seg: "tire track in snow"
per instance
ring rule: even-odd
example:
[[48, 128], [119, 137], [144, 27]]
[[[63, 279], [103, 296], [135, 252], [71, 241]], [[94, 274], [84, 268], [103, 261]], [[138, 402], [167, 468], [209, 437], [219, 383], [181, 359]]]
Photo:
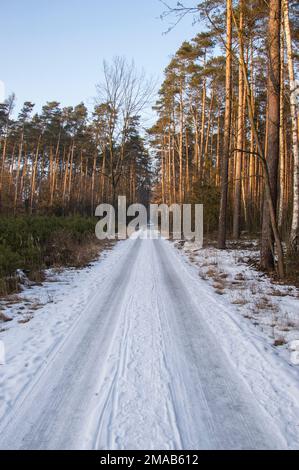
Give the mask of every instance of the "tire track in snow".
[[123, 307], [120, 317], [119, 332], [115, 337], [113, 350], [114, 356], [118, 357], [116, 369], [111, 380], [111, 365], [107, 367], [108, 373], [106, 379], [111, 381], [109, 390], [108, 403], [100, 414], [98, 425], [98, 434], [95, 444], [96, 448], [122, 449], [145, 448], [153, 449], [158, 448], [165, 449], [178, 448], [182, 446], [173, 406], [172, 399], [168, 385], [169, 379], [164, 359], [165, 354], [157, 301], [157, 294], [151, 241], [142, 241], [142, 246], [130, 280], [131, 286], [128, 286], [128, 292], [124, 294]]
[[181, 444], [180, 449], [207, 449], [218, 448], [219, 444], [215, 432], [213, 418], [200, 383], [195, 381], [192, 372], [192, 364], [188, 355], [186, 358], [184, 349], [180, 344], [180, 338], [182, 335], [182, 331], [176, 331], [175, 325], [176, 321], [175, 317], [176, 309], [175, 297], [169, 289], [164, 279], [164, 268], [161, 262], [164, 255], [158, 248], [158, 244], [165, 243], [160, 240], [153, 243], [155, 247], [154, 252], [156, 272], [155, 273], [155, 280], [157, 287], [157, 301], [159, 305], [159, 318], [161, 326], [161, 330], [164, 344], [168, 346], [164, 348], [164, 361], [169, 374], [169, 389], [172, 399], [177, 424], [181, 437]]
[[126, 244], [127, 248], [112, 273], [108, 276], [109, 284], [99, 285], [98, 295], [92, 298], [85, 313], [75, 324], [59, 349], [48, 360], [47, 366], [28, 389], [26, 394], [13, 410], [6, 420], [1, 423], [0, 449], [69, 449], [84, 448], [89, 446], [90, 438], [87, 431], [91, 420], [93, 411], [98, 400], [96, 389], [99, 379], [104, 372], [105, 359], [115, 331], [119, 312], [118, 308], [121, 303], [123, 291], [128, 280], [127, 272], [135, 263], [140, 247], [140, 240], [127, 240]]
[[[187, 279], [180, 275], [183, 271], [183, 261], [173, 256], [172, 250], [167, 243], [160, 240], [155, 242], [158, 257], [161, 267], [160, 271], [163, 278], [161, 285], [169, 286], [163, 297], [164, 302], [172, 304], [174, 310], [170, 318], [170, 309], [167, 310], [172, 331], [176, 336], [176, 347], [181, 353], [180, 364], [178, 368], [185, 371], [190, 370], [190, 375], [196, 394], [188, 389], [189, 401], [185, 404], [196, 413], [196, 407], [209, 412], [202, 415], [203, 423], [191, 421], [189, 438], [189, 442], [197, 448], [206, 447], [204, 426], [200, 426], [206, 422], [207, 426], [206, 432], [211, 431], [211, 427], [209, 423], [212, 419], [213, 435], [208, 439], [213, 448], [236, 449], [272, 449], [285, 447], [285, 442], [273, 424], [256, 402], [255, 398], [244, 385], [230, 364], [212, 332], [204, 320], [201, 310], [209, 310], [209, 298], [204, 290], [199, 288], [196, 296], [190, 297], [186, 283]], [[217, 314], [217, 308], [216, 304], [213, 314]], [[179, 393], [183, 390], [177, 389]]]

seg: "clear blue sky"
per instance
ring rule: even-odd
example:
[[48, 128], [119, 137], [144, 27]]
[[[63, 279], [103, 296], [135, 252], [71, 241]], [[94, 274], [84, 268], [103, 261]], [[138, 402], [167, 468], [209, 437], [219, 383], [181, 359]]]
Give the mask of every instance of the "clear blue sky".
[[[159, 18], [164, 6], [157, 0], [1, 0], [1, 22], [0, 35], [2, 50], [0, 79], [4, 82], [7, 95], [13, 91], [17, 97], [17, 110], [25, 100], [33, 100], [38, 111], [46, 101], [58, 100], [64, 106], [77, 104], [83, 100], [89, 107], [95, 94], [95, 84], [101, 80], [101, 68], [103, 59], [109, 60], [116, 55], [124, 55], [129, 59], [133, 58], [137, 66], [161, 79], [163, 71], [169, 60], [183, 40], [192, 38], [199, 30], [199, 25], [192, 26], [192, 18], [188, 17], [169, 34], [163, 35], [169, 24], [166, 20], [162, 22]], [[187, 0], [187, 4], [195, 4], [194, 0]], [[173, 6], [177, 0], [169, 0]]]

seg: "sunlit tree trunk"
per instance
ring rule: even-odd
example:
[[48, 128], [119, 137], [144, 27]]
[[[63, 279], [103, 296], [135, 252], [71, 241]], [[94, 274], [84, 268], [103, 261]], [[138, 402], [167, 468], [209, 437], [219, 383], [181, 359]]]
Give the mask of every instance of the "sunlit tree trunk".
[[1, 165], [0, 184], [0, 210], [2, 209], [3, 183], [4, 174], [6, 157], [7, 143], [7, 134], [4, 138], [3, 145], [2, 154]]
[[173, 200], [172, 195], [173, 197], [172, 184], [172, 175], [171, 168], [172, 170], [171, 161], [172, 152], [171, 145], [171, 141], [172, 143], [171, 137], [171, 133], [170, 128], [169, 126], [168, 135], [168, 200], [170, 205], [171, 205]]
[[[233, 237], [237, 240], [240, 236], [240, 225], [241, 211], [242, 171], [243, 151], [244, 129], [244, 78], [241, 63], [239, 66], [239, 81], [238, 104], [237, 133], [237, 142], [236, 161], [235, 184], [234, 206], [233, 225]], [[244, 23], [243, 10], [243, 0], [240, 0], [239, 4], [240, 16], [239, 22], [240, 38], [239, 45], [240, 51], [244, 49], [243, 40], [243, 27]]]
[[22, 131], [20, 144], [19, 145], [19, 150], [17, 164], [17, 168], [15, 180], [15, 187], [14, 202], [14, 206], [13, 211], [14, 215], [16, 214], [18, 198], [19, 194], [19, 181], [21, 166], [21, 162], [23, 150], [24, 140], [24, 131]]
[[95, 207], [95, 181], [97, 162], [97, 150], [94, 154], [93, 161], [92, 173], [91, 184], [91, 213], [92, 217], [94, 215]]
[[216, 180], [215, 182], [217, 187], [219, 186], [220, 182], [220, 142], [221, 138], [220, 119], [220, 109], [218, 110], [217, 127], [217, 134], [216, 153]]
[[231, 98], [232, 92], [231, 78], [232, 74], [232, 54], [231, 50], [232, 44], [232, 0], [227, 0], [226, 4], [227, 6], [227, 28], [226, 51], [226, 85], [225, 108], [224, 137], [221, 164], [221, 190], [220, 211], [219, 218], [218, 241], [218, 249], [226, 249], [227, 225], [227, 213], [228, 191], [228, 171], [230, 148], [231, 111], [232, 107], [232, 102]]
[[280, 101], [280, 137], [279, 135], [280, 144], [279, 175], [279, 189], [280, 187], [279, 196], [278, 221], [278, 226], [281, 234], [282, 233], [282, 229], [285, 218], [286, 207], [285, 192], [285, 116], [284, 95], [285, 91], [284, 80], [285, 80], [284, 73], [284, 66], [285, 68], [284, 59], [284, 23], [283, 16], [282, 14], [281, 25], [281, 42], [280, 46], [281, 50], [281, 78]]
[[200, 134], [199, 153], [199, 179], [201, 185], [202, 183], [203, 176], [204, 160], [204, 152], [203, 154], [204, 146], [205, 129], [206, 109], [206, 79], [205, 77], [203, 81], [202, 92], [202, 103], [201, 124]]
[[[267, 152], [266, 152], [269, 175], [272, 200], [275, 212], [276, 212], [279, 153], [280, 108], [280, 38], [281, 16], [281, 0], [270, 0], [269, 7], [268, 44], [268, 102], [267, 121], [268, 125], [267, 138]], [[265, 200], [263, 212], [262, 240], [261, 249], [261, 265], [264, 270], [271, 270], [274, 268], [274, 255], [273, 234], [270, 219], [269, 207]]]
[[60, 130], [56, 146], [55, 155], [53, 163], [52, 178], [50, 190], [50, 208], [54, 207], [53, 206], [55, 189], [56, 185], [57, 175], [58, 169], [59, 153], [59, 149], [61, 136], [61, 132]]
[[103, 202], [106, 194], [105, 193], [106, 182], [105, 178], [106, 164], [106, 146], [104, 142], [103, 149], [103, 159], [102, 163], [101, 186], [101, 202]]
[[206, 171], [209, 164], [208, 159], [208, 149], [210, 134], [211, 125], [213, 108], [214, 104], [214, 88], [212, 88], [210, 100], [210, 104], [208, 116], [205, 146], [203, 156], [203, 176], [204, 180], [206, 176]]
[[190, 189], [190, 181], [189, 162], [189, 140], [188, 129], [186, 126], [185, 135], [185, 139], [186, 165], [186, 176], [185, 174], [186, 182], [186, 191], [189, 197]]
[[14, 178], [14, 173], [15, 159], [15, 155], [16, 143], [14, 143], [13, 146], [12, 151], [10, 168], [9, 175], [9, 182], [8, 193], [10, 199], [12, 194], [12, 189]]
[[[278, 273], [281, 278], [283, 278], [285, 274], [283, 249], [279, 233], [276, 217], [276, 204], [274, 203], [271, 188], [271, 175], [269, 166], [269, 162], [265, 157], [259, 136], [257, 126], [254, 117], [253, 99], [252, 99], [247, 67], [243, 53], [240, 54], [240, 63], [242, 66], [244, 77], [246, 95], [246, 99], [250, 124], [253, 132], [257, 150], [256, 156], [259, 160], [263, 169], [265, 196], [265, 201], [267, 202], [268, 206], [270, 221], [276, 245], [278, 262]], [[269, 26], [271, 26], [271, 23], [274, 19], [278, 24], [278, 29], [280, 26], [280, 19], [278, 14], [273, 14], [277, 6], [276, 2], [275, 7], [270, 4], [271, 16], [270, 14]], [[238, 26], [234, 14], [233, 16], [234, 24], [240, 35]], [[280, 49], [279, 47], [275, 49], [278, 54], [278, 62], [280, 58]], [[269, 27], [269, 34], [273, 34], [274, 28]], [[280, 80], [280, 68], [278, 63], [278, 80]], [[277, 39], [275, 36], [275, 40], [272, 45], [276, 43]], [[278, 42], [280, 42], [280, 37], [278, 33]], [[267, 140], [269, 137], [269, 132], [267, 132]], [[280, 114], [278, 108], [278, 120]], [[279, 137], [279, 125], [277, 131]], [[279, 3], [278, 8], [280, 13], [280, 5]], [[269, 52], [274, 53], [271, 48]], [[278, 153], [279, 151], [279, 141], [278, 143]], [[275, 91], [279, 93], [279, 89]], [[266, 150], [269, 149], [267, 145]], [[268, 115], [273, 113], [267, 113]]]
[[181, 205], [183, 202], [183, 145], [184, 123], [184, 113], [183, 92], [183, 85], [181, 80], [180, 89], [180, 112], [179, 110], [180, 116], [179, 115], [180, 123], [179, 145], [179, 201]]
[[70, 157], [71, 155], [72, 149], [70, 148], [67, 154], [67, 159], [65, 163], [64, 176], [63, 191], [62, 204], [64, 209], [65, 209], [66, 199], [67, 184], [68, 180], [69, 168]]

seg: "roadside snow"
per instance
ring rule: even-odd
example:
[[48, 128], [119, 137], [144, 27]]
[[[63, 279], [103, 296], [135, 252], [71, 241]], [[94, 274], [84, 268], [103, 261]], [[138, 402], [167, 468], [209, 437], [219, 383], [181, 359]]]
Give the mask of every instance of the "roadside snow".
[[[34, 378], [38, 371], [47, 364], [48, 358], [61, 344], [69, 332], [83, 315], [92, 297], [98, 293], [99, 284], [105, 286], [109, 281], [111, 265], [116, 265], [123, 250], [123, 244], [119, 243], [112, 252], [106, 251], [102, 253], [100, 258], [84, 269], [66, 269], [59, 272], [52, 270], [46, 272], [46, 281], [41, 285], [29, 285], [18, 295], [14, 295], [0, 302], [1, 311], [9, 321], [0, 322], [0, 351], [2, 346], [2, 358], [5, 352], [6, 365], [2, 367], [0, 359], [0, 420], [14, 404], [17, 398]], [[109, 267], [106, 260], [109, 253]]]
[[[193, 243], [176, 243], [174, 248], [178, 257], [186, 261], [185, 268], [190, 278], [189, 287], [190, 295], [196, 295], [198, 279], [210, 290], [210, 307], [206, 312], [205, 319], [215, 333], [215, 337], [230, 359], [232, 363], [251, 390], [259, 403], [274, 420], [286, 438], [290, 449], [299, 449], [299, 356], [297, 348], [299, 343], [299, 305], [298, 288], [272, 283], [270, 279], [248, 265], [246, 261], [253, 258], [254, 250], [228, 250], [224, 252], [211, 247], [200, 249]], [[284, 345], [274, 346], [275, 340], [280, 345], [279, 337]], [[235, 302], [239, 298], [243, 301]], [[218, 313], [221, 306], [221, 314]]]
[[258, 256], [255, 244], [250, 243], [250, 248], [246, 248], [246, 243], [243, 249], [229, 249], [223, 252], [212, 247], [200, 249], [193, 243], [185, 244], [176, 244], [197, 268], [199, 276], [212, 286], [217, 295], [225, 300], [234, 307], [230, 311], [240, 315], [251, 322], [270, 346], [275, 346], [277, 353], [283, 357], [286, 361], [298, 366], [298, 362], [292, 346], [294, 341], [299, 340], [299, 290], [295, 287], [277, 283], [264, 274], [250, 266], [250, 262]]
[[0, 342], [0, 365], [5, 365], [5, 349], [4, 344], [1, 340]]

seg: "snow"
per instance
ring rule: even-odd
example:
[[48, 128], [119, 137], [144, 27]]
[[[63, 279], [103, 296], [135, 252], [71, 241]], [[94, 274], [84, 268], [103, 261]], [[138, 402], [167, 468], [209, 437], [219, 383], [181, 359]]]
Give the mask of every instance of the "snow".
[[299, 367], [299, 352], [297, 351], [293, 351], [295, 352], [291, 352], [291, 354], [290, 358], [293, 365], [298, 365]]
[[49, 270], [46, 274], [47, 281], [39, 286], [29, 284], [20, 295], [12, 296], [6, 301], [1, 301], [1, 306], [5, 313], [12, 321], [0, 324], [0, 341], [6, 353], [6, 367], [0, 367], [0, 420], [14, 405], [17, 400], [32, 381], [39, 370], [47, 365], [48, 358], [54, 354], [70, 331], [85, 313], [89, 300], [101, 290], [101, 285], [109, 281], [111, 267], [117, 264], [122, 248], [120, 243], [109, 258], [109, 265], [107, 266], [107, 259], [108, 252], [104, 252], [100, 259], [83, 269]]
[[258, 258], [258, 252], [255, 243], [251, 241], [241, 249], [232, 248], [222, 252], [210, 246], [200, 250], [193, 243], [187, 243], [182, 246], [176, 245], [198, 269], [198, 274], [220, 296], [227, 300], [232, 312], [238, 312], [241, 316], [250, 321], [267, 341], [269, 345], [278, 344], [277, 353], [290, 362], [290, 346], [293, 341], [299, 341], [299, 291], [296, 287], [282, 284], [273, 281], [263, 273], [259, 272], [250, 264]]
[[5, 365], [5, 349], [4, 344], [1, 340], [0, 342], [0, 365]]
[[[180, 251], [164, 239], [152, 240], [135, 234], [133, 239], [118, 243], [111, 252], [88, 268], [80, 271], [68, 270], [53, 275], [55, 281], [23, 291], [22, 296], [25, 300], [11, 306], [8, 312], [13, 319], [0, 334], [6, 350], [6, 365], [1, 367], [0, 448], [55, 449], [271, 449], [299, 449], [298, 417], [299, 413], [298, 369], [290, 362], [290, 352], [297, 354], [296, 331], [288, 332], [288, 347], [275, 348], [269, 326], [264, 331], [241, 313], [239, 304], [231, 303], [236, 294], [233, 288], [222, 289], [220, 273], [217, 279], [218, 286], [202, 278], [211, 260], [214, 267], [228, 268], [230, 277], [237, 277], [241, 273], [253, 283], [257, 274], [244, 263], [241, 267], [231, 254], [206, 253], [189, 244]], [[294, 290], [282, 299], [287, 305], [296, 307]], [[29, 311], [33, 301], [44, 304], [39, 310]], [[18, 323], [27, 315], [34, 315], [28, 323]], [[202, 263], [208, 264], [200, 272], [198, 267]], [[268, 289], [273, 289], [271, 283], [264, 279]]]
[[292, 341], [289, 346], [289, 349], [292, 351], [299, 351], [299, 340], [295, 340], [297, 341]]
[[289, 345], [289, 349], [291, 353], [290, 357], [292, 365], [299, 365], [299, 340], [295, 340], [297, 341], [292, 341]]
[[[246, 262], [254, 256], [254, 251], [244, 249], [220, 251], [212, 247], [200, 249], [194, 243], [176, 244], [176, 249], [180, 258], [187, 262], [185, 266], [190, 277], [196, 284], [190, 291], [191, 296], [195, 291], [198, 277], [210, 293], [211, 305], [217, 304], [222, 309], [217, 314], [211, 315], [207, 311], [206, 319], [215, 333], [217, 339], [226, 352], [231, 361], [264, 410], [272, 417], [286, 438], [289, 448], [299, 449], [299, 431], [298, 427], [299, 411], [299, 368], [294, 366], [298, 365], [298, 356], [289, 350], [290, 345], [299, 338], [298, 325], [299, 312], [298, 297], [298, 289], [292, 286], [273, 285], [270, 279], [249, 266]], [[235, 287], [227, 284], [224, 290], [219, 294], [213, 280], [208, 275], [212, 265], [217, 279], [217, 274], [224, 275], [225, 280], [234, 279], [241, 274], [242, 284], [239, 288], [242, 296], [247, 296], [248, 304], [242, 305], [236, 305], [232, 303], [236, 297]], [[266, 309], [259, 313], [252, 309], [252, 305], [259, 302], [259, 298], [267, 295], [277, 305], [274, 335], [278, 331], [283, 334], [286, 344], [279, 347], [273, 346], [273, 327], [269, 325], [273, 314], [272, 309]], [[279, 329], [285, 318], [286, 312], [294, 322], [291, 330], [283, 332]], [[276, 289], [284, 293], [282, 298], [270, 295]], [[256, 284], [261, 287], [255, 288]]]

